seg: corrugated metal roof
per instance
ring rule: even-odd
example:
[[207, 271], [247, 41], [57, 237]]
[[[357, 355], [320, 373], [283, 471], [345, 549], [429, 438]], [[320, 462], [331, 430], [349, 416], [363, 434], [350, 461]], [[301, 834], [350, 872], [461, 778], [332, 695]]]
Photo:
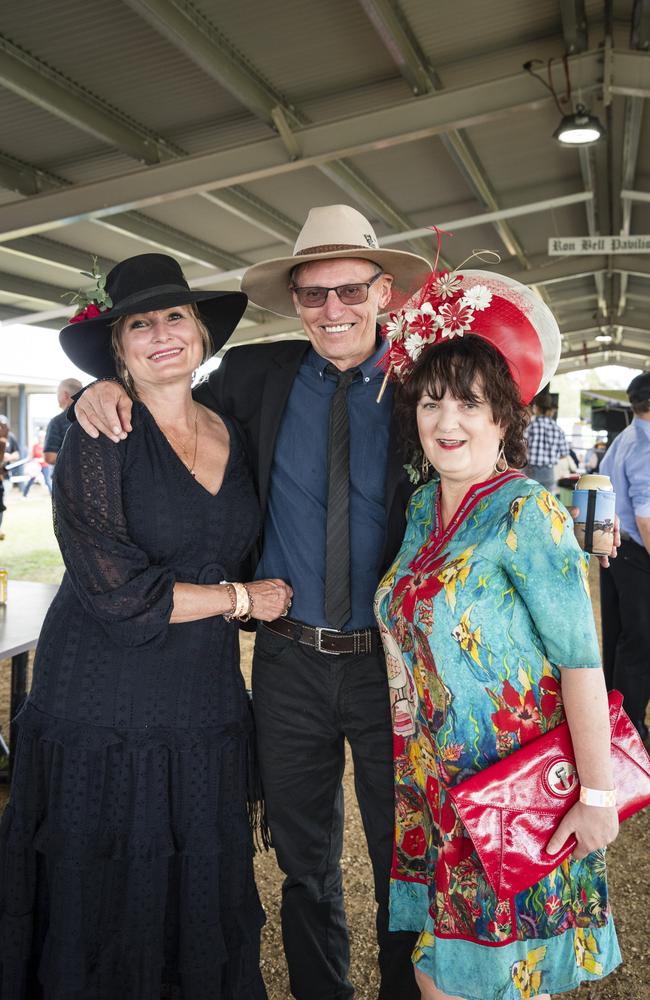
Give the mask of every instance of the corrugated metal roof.
[[[472, 168], [460, 165], [437, 136], [375, 148], [349, 159], [370, 195], [338, 183], [315, 166], [250, 182], [239, 194], [250, 193], [257, 202], [238, 201], [236, 214], [195, 195], [163, 194], [155, 206], [139, 205], [128, 221], [135, 234], [112, 231], [110, 222], [81, 221], [46, 230], [53, 258], [66, 255], [67, 246], [115, 260], [160, 245], [177, 251], [191, 277], [204, 276], [219, 251], [250, 262], [291, 249], [283, 224], [296, 228], [313, 205], [352, 201], [371, 218], [380, 236], [455, 219], [472, 219], [488, 209], [470, 176], [473, 169], [490, 187], [500, 208], [582, 192], [584, 184], [577, 152], [558, 148], [551, 138], [560, 114], [539, 82], [541, 106], [473, 125], [465, 134], [478, 160]], [[2, 7], [0, 32], [50, 79], [62, 82], [91, 108], [132, 127], [134, 136], [158, 136], [177, 154], [194, 156], [232, 147], [246, 159], [249, 146], [275, 135], [268, 123], [246, 106], [237, 84], [224, 85], [218, 69], [211, 72], [143, 16], [134, 5], [116, 0], [24, 0]], [[232, 58], [267, 89], [269, 101], [293, 104], [300, 119], [318, 123], [354, 115], [363, 116], [418, 100], [361, 4], [342, 0], [239, 0], [235, 5], [199, 0], [180, 4], [218, 47], [212, 51], [217, 61]], [[398, 8], [423, 58], [437, 73], [444, 89], [481, 87], [484, 82], [519, 74], [527, 60], [555, 58], [554, 80], [560, 96], [566, 87], [559, 58], [565, 49], [559, 3], [555, 0], [464, 0], [452, 5], [424, 0], [399, 0]], [[37, 183], [28, 168], [42, 168], [71, 184], [80, 204], [85, 185], [141, 170], [136, 153], [125, 151], [0, 85], [0, 184], [0, 209], [20, 197], [12, 190], [11, 165], [26, 164], [27, 172], [12, 185]], [[579, 235], [587, 232], [586, 206], [579, 204], [515, 218], [505, 223], [524, 249], [524, 262], [504, 254], [503, 267], [515, 274], [557, 275], [588, 272], [594, 261], [574, 262], [546, 256], [548, 235]], [[605, 143], [595, 152], [595, 182], [600, 225], [609, 226], [610, 201], [606, 182], [612, 162], [614, 225], [619, 223], [626, 101], [618, 95], [611, 105], [610, 157]], [[557, 305], [568, 322], [592, 322], [596, 304], [594, 279], [572, 277], [544, 286], [552, 302], [577, 301], [569, 307]], [[8, 254], [0, 245], [0, 271], [38, 284], [66, 282], [68, 273], [58, 266]], [[442, 250], [450, 260], [460, 260], [476, 246], [504, 247], [495, 226], [475, 222], [447, 238]], [[650, 183], [650, 112], [644, 107], [634, 187], [645, 191]], [[633, 0], [620, 0], [614, 7], [614, 44], [628, 48]], [[590, 47], [595, 50], [604, 40], [602, 0], [586, 0]], [[638, 324], [649, 280], [630, 277], [627, 311]], [[632, 232], [650, 232], [650, 204], [632, 204]], [[637, 85], [650, 88], [650, 56], [639, 58]], [[606, 286], [612, 313], [617, 309], [619, 278], [615, 276]], [[605, 111], [598, 94], [588, 93], [588, 105], [605, 120]], [[38, 299], [4, 291], [8, 303], [28, 305]], [[650, 271], [646, 258], [637, 257], [630, 271]], [[399, 214], [398, 220], [381, 207], [382, 200]]]
[[236, 3], [219, 5], [218, 12], [211, 0], [199, 0], [195, 5], [223, 34], [234, 48], [238, 50], [275, 89], [297, 104], [313, 95], [341, 89], [351, 90], [375, 80], [395, 75], [395, 70], [388, 54], [377, 38], [361, 6], [348, 0], [316, 0], [307, 4], [302, 0], [262, 3], [257, 0], [240, 0]]

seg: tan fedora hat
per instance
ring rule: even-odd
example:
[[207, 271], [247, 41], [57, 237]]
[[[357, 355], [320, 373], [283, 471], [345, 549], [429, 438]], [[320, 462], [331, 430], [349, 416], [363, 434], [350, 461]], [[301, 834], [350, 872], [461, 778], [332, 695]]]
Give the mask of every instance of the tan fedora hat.
[[319, 260], [346, 258], [363, 258], [375, 263], [394, 277], [392, 299], [387, 309], [398, 308], [423, 284], [429, 274], [431, 265], [425, 258], [408, 252], [380, 248], [375, 232], [366, 218], [354, 208], [346, 205], [331, 205], [311, 209], [296, 242], [292, 256], [274, 259], [256, 264], [247, 269], [242, 279], [241, 288], [253, 303], [282, 316], [295, 317], [296, 313], [289, 287], [291, 270], [299, 264]]

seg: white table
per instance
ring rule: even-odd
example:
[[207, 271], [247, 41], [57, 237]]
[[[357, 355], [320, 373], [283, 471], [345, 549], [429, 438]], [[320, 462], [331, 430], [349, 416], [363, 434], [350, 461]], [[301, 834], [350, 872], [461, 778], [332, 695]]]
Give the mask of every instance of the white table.
[[[29, 651], [35, 648], [46, 613], [58, 589], [59, 585], [24, 581], [14, 581], [10, 579], [8, 585], [8, 599], [6, 605], [0, 605], [0, 661], [11, 658], [11, 690], [10, 719], [14, 718], [27, 694], [27, 672]], [[9, 766], [11, 770], [15, 741], [14, 731], [10, 721], [10, 734], [9, 745], [10, 751]]]

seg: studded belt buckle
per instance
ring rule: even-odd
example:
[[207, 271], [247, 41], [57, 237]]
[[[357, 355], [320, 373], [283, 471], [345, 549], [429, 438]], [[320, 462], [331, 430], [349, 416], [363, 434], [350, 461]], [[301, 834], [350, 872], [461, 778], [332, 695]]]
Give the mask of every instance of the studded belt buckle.
[[315, 630], [316, 638], [315, 645], [316, 651], [330, 655], [340, 655], [340, 651], [325, 649], [322, 644], [323, 633], [331, 633], [335, 635], [338, 634], [337, 630], [324, 627], [316, 627]]

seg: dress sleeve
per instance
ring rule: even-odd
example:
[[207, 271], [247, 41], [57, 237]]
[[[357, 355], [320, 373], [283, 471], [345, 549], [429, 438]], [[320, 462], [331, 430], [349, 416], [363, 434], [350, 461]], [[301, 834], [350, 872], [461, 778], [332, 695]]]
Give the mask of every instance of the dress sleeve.
[[561, 667], [600, 667], [600, 655], [588, 583], [588, 563], [574, 536], [572, 519], [566, 509], [548, 492], [541, 487], [529, 493], [529, 484], [510, 504], [504, 530], [503, 557], [504, 568], [515, 590], [524, 602], [551, 662]]
[[417, 549], [429, 538], [434, 526], [436, 500], [438, 485], [437, 481], [432, 481], [418, 488], [412, 495], [407, 506], [406, 517], [406, 528], [402, 548], [410, 550]]
[[168, 568], [151, 564], [146, 553], [130, 539], [122, 502], [122, 469], [126, 445], [115, 445], [102, 435], [96, 440], [91, 438], [75, 423], [69, 429], [56, 463], [53, 488], [55, 532], [69, 577], [78, 599], [87, 612], [101, 624], [111, 640], [120, 645], [131, 647], [164, 642], [173, 606], [174, 575]]

